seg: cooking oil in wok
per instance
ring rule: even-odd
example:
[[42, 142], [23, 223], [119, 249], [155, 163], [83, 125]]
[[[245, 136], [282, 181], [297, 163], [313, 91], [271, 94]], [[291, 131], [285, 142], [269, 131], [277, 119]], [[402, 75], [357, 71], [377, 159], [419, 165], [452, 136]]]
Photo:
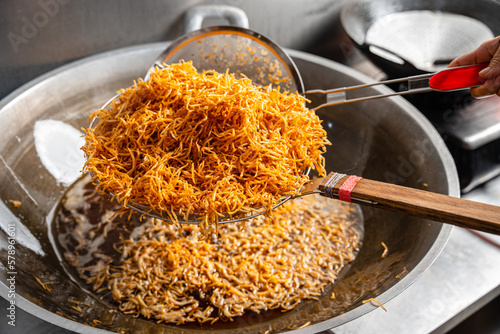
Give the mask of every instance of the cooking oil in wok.
[[[113, 294], [109, 286], [109, 268], [121, 266], [128, 259], [123, 255], [121, 246], [125, 240], [132, 238], [136, 241], [145, 231], [145, 226], [151, 223], [151, 218], [143, 219], [136, 213], [118, 214], [121, 207], [98, 194], [91, 183], [88, 175], [75, 182], [65, 195], [56, 211], [52, 227], [52, 231], [55, 247], [67, 271], [80, 285], [85, 290], [105, 300], [110, 308], [118, 309], [119, 303], [113, 300]], [[350, 223], [345, 226], [353, 257], [357, 254], [362, 237], [362, 218], [359, 210], [355, 207], [348, 210]], [[212, 290], [203, 291], [190, 291], [200, 307], [208, 307]], [[182, 230], [178, 227], [172, 227], [169, 237], [177, 238], [190, 237], [198, 227], [186, 227]], [[281, 316], [283, 312], [278, 308], [274, 310], [265, 310], [260, 312], [258, 316], [267, 319]], [[321, 206], [323, 210], [340, 210], [339, 203], [326, 198]], [[256, 316], [256, 312], [247, 312], [238, 318], [241, 323]], [[290, 243], [296, 242], [294, 238], [299, 236], [303, 231], [297, 230], [290, 234]], [[218, 238], [208, 237], [208, 244], [219, 244]], [[250, 226], [248, 222], [239, 223], [241, 229], [246, 229]], [[308, 238], [301, 238], [302, 242], [308, 243]], [[226, 320], [224, 316], [219, 313], [220, 320]], [[313, 212], [313, 207], [303, 209]], [[298, 242], [295, 247], [303, 247]], [[232, 252], [238, 252], [239, 248], [235, 248]], [[187, 326], [200, 326], [195, 323]], [[348, 260], [337, 269], [347, 264]], [[216, 308], [212, 313], [217, 314]]]

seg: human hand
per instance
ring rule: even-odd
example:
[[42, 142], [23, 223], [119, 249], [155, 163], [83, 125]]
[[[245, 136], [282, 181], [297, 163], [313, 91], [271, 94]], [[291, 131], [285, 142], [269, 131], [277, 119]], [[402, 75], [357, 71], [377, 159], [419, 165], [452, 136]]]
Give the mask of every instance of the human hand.
[[500, 36], [487, 41], [482, 44], [475, 50], [461, 56], [451, 62], [448, 67], [452, 67], [470, 65], [482, 63], [489, 63], [489, 65], [479, 73], [479, 76], [485, 80], [484, 84], [477, 87], [471, 88], [471, 95], [475, 97], [484, 97], [490, 95], [496, 94], [500, 97]]

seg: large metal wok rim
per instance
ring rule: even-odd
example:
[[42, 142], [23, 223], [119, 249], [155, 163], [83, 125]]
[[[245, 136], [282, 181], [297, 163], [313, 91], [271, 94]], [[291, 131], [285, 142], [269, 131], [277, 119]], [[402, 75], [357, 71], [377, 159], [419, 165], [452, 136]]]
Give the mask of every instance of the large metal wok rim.
[[[161, 42], [129, 47], [102, 53], [69, 63], [47, 73], [22, 86], [0, 101], [0, 116], [4, 107], [13, 102], [32, 89], [36, 90], [37, 86], [47, 84], [52, 80], [58, 80], [71, 68], [88, 65], [107, 58], [115, 58], [125, 54], [134, 54], [140, 57], [143, 54], [156, 52], [160, 53], [169, 43]], [[391, 97], [391, 101], [408, 111], [408, 115], [425, 130], [430, 139], [436, 146], [440, 158], [444, 166], [445, 177], [448, 184], [448, 194], [455, 197], [460, 195], [457, 173], [454, 162], [442, 139], [426, 118], [414, 107], [401, 97]], [[397, 284], [378, 296], [377, 299], [384, 304], [403, 291], [419, 278], [422, 274], [435, 260], [445, 246], [453, 228], [451, 225], [442, 225], [433, 244], [418, 264]], [[108, 331], [88, 326], [78, 322], [70, 320], [55, 314], [29, 301], [21, 296], [16, 295], [16, 306], [41, 319], [69, 330], [85, 333], [110, 333]], [[289, 333], [310, 333], [330, 329], [355, 319], [376, 308], [368, 303], [346, 313], [302, 329], [295, 330]], [[360, 81], [369, 83], [375, 80], [345, 66], [317, 56], [294, 50], [286, 50], [292, 58], [300, 59], [343, 72]], [[10, 289], [1, 281], [0, 288], [0, 294], [5, 297]], [[380, 87], [376, 89], [384, 94], [393, 91], [386, 87]]]

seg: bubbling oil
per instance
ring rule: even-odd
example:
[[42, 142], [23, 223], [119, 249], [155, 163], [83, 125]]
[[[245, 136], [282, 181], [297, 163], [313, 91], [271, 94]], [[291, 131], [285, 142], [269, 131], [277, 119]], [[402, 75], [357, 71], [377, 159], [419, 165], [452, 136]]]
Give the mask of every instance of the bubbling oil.
[[[169, 323], [181, 324], [223, 321], [254, 312], [281, 312], [293, 308], [303, 300], [316, 299], [334, 283], [343, 267], [353, 261], [360, 247], [363, 234], [361, 211], [357, 207], [318, 196], [310, 196], [292, 201], [275, 210], [280, 217], [269, 220], [262, 217], [242, 222], [222, 225], [208, 233], [195, 226], [175, 226], [135, 213], [118, 214], [122, 207], [97, 193], [88, 176], [84, 176], [72, 185], [60, 202], [52, 224], [55, 245], [67, 270], [86, 290], [90, 290], [123, 312]], [[183, 261], [204, 263], [204, 265], [182, 265]], [[255, 296], [266, 296], [258, 301]], [[318, 249], [310, 248], [316, 243]], [[287, 300], [287, 295], [296, 296]]]

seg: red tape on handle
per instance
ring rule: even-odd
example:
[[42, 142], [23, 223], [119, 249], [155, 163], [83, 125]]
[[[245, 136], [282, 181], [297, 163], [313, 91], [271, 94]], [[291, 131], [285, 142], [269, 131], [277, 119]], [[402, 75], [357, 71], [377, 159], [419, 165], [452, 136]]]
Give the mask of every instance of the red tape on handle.
[[352, 175], [345, 181], [339, 189], [339, 199], [350, 203], [351, 201], [351, 195], [352, 191], [361, 178], [361, 177], [356, 176]]

